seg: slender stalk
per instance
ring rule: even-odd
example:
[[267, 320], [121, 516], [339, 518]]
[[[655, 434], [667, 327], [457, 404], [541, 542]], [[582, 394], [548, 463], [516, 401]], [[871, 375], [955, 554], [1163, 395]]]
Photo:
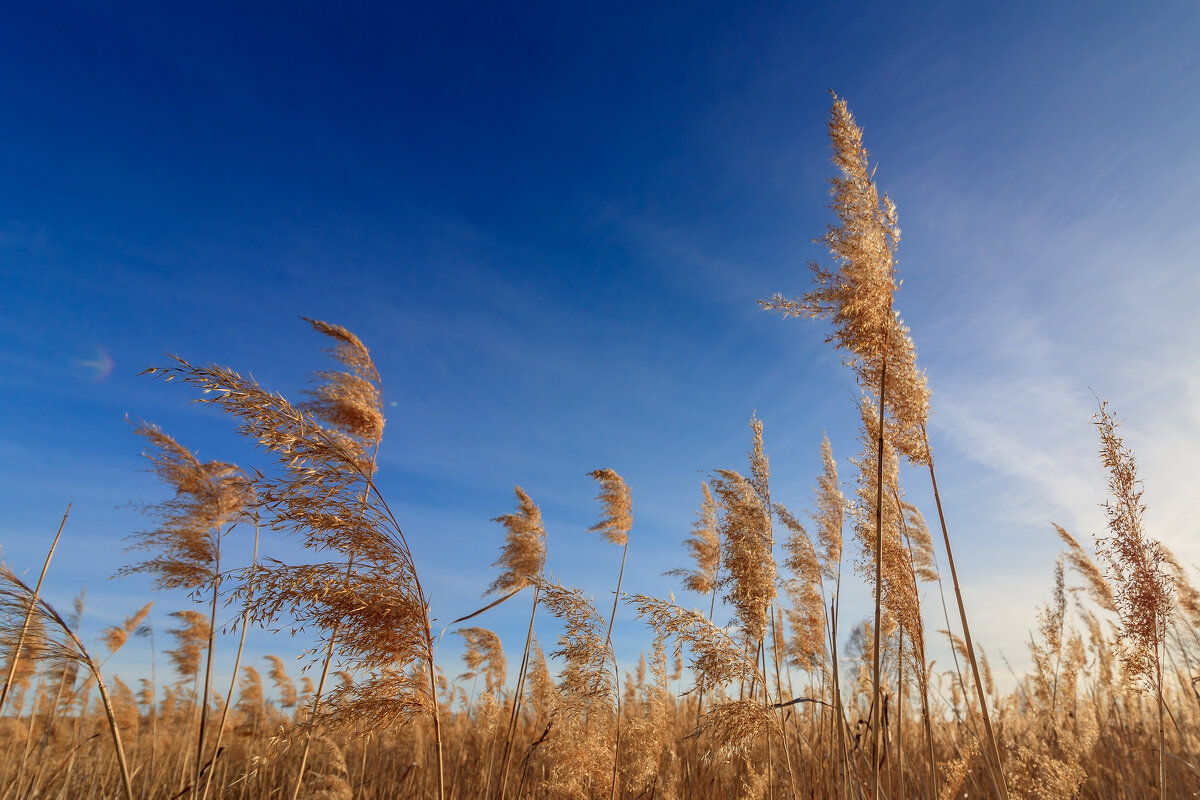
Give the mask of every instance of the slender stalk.
[[512, 714], [510, 719], [502, 758], [501, 773], [500, 800], [505, 800], [506, 795], [508, 772], [508, 766], [520, 711], [520, 706], [523, 698], [524, 684], [528, 668], [529, 655], [533, 633], [534, 621], [540, 593], [540, 584], [535, 584], [532, 610], [515, 694]]
[[888, 325], [884, 330], [880, 380], [876, 484], [876, 538], [874, 558], [875, 574], [875, 596], [873, 645], [873, 691], [872, 708], [873, 716], [871, 762], [871, 788], [873, 800], [880, 800], [879, 770], [879, 762], [882, 732], [878, 717], [881, 688], [880, 655], [881, 641], [882, 579], [882, 548], [883, 542], [882, 507], [884, 442], [885, 423], [887, 360], [886, 356]]
[[[836, 591], [830, 605], [830, 621], [829, 634], [831, 650], [833, 705], [834, 703], [833, 722], [837, 732], [838, 754], [838, 774], [837, 798], [844, 797], [844, 789], [848, 778], [847, 767], [847, 751], [846, 732], [843, 716], [842, 699], [840, 689], [840, 681], [837, 644], [838, 606], [838, 591]], [[840, 568], [838, 581], [840, 585]]]
[[[617, 795], [619, 750], [621, 738], [621, 704], [618, 672], [618, 689], [616, 693], [616, 723], [612, 777], [612, 784], [610, 792], [610, 800], [615, 800]], [[619, 600], [628, 548], [628, 539], [626, 537], [616, 590], [614, 594], [614, 602], [606, 632], [605, 650], [611, 650], [611, 633]], [[614, 668], [616, 660], [614, 655]]]
[[1160, 647], [1155, 648], [1157, 710], [1159, 755], [1159, 780], [1160, 798], [1166, 799], [1166, 759], [1164, 715], [1163, 678], [1161, 649], [1165, 649], [1165, 642], [1160, 642]]
[[977, 692], [987, 740], [989, 772], [998, 795], [1004, 800], [1008, 800], [1008, 791], [1001, 764], [997, 742], [993, 731], [984, 690], [975, 654], [953, 556], [939, 491], [937, 485], [932, 453], [929, 444], [927, 430], [922, 426], [922, 433], [926, 452], [928, 456], [928, 465], [941, 529], [962, 626], [968, 658]]
[[[799, 797], [786, 736], [786, 712], [781, 706], [778, 710], [780, 715], [780, 727], [781, 739], [789, 781], [793, 797]], [[782, 699], [782, 684], [780, 664], [780, 636], [777, 630], [775, 614], [772, 609], [771, 619], [772, 650], [776, 681], [777, 698]], [[763, 669], [766, 674], [766, 664], [764, 655]], [[770, 698], [768, 694], [766, 703], [770, 704]]]
[[[229, 710], [235, 690], [241, 655], [243, 651], [249, 614], [249, 604], [242, 615], [239, 644], [235, 656], [229, 692], [227, 693], [216, 735], [214, 746], [214, 763], [220, 752], [220, 747]], [[210, 789], [213, 774], [216, 769], [210, 769], [206, 776], [200, 800], [206, 800]], [[252, 560], [252, 567], [256, 564], [259, 542], [259, 525], [256, 520]]]
[[897, 768], [900, 792], [903, 797], [904, 779], [903, 721], [905, 701], [904, 696], [904, 672], [903, 668], [904, 640], [904, 631], [902, 625], [898, 631], [897, 681], [896, 700], [897, 728], [896, 737]]
[[[213, 568], [213, 589], [203, 695], [201, 699], [197, 754], [191, 791], [191, 795], [194, 799], [200, 792], [204, 755], [206, 732], [209, 713], [209, 697], [211, 690], [213, 662], [213, 656], [215, 645], [216, 625], [220, 580], [220, 549], [222, 534], [221, 526], [218, 521], [215, 532], [215, 548]], [[221, 518], [219, 500], [217, 519]]]
[[25, 639], [34, 611], [46, 573], [62, 533], [72, 505], [69, 503], [57, 531], [56, 535], [48, 552], [42, 569], [37, 582], [32, 592], [28, 609], [15, 644], [4, 686], [0, 693], [0, 715], [1, 715], [11, 689]]

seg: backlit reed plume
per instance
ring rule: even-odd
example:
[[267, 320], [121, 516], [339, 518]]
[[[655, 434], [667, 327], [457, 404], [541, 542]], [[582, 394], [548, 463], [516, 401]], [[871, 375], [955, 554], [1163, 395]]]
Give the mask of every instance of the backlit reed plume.
[[606, 468], [593, 471], [588, 474], [599, 482], [601, 487], [600, 492], [596, 499], [602, 504], [602, 514], [601, 519], [589, 528], [589, 532], [599, 533], [610, 543], [622, 546], [628, 543], [628, 534], [632, 525], [632, 505], [630, 492], [622, 478], [615, 471]]
[[[439, 799], [445, 796], [441, 733], [429, 607], [404, 532], [374, 483], [374, 450], [383, 426], [379, 402], [377, 372], [363, 343], [343, 327], [312, 321], [313, 328], [337, 341], [334, 354], [352, 377], [331, 388], [317, 388], [313, 402], [297, 406], [232, 370], [221, 367], [197, 367], [177, 358], [174, 366], [148, 369], [149, 374], [190, 384], [204, 393], [199, 402], [211, 403], [240, 420], [239, 430], [276, 457], [277, 471], [255, 475], [258, 509], [274, 528], [296, 535], [311, 551], [338, 553], [338, 559], [297, 566], [282, 564], [252, 570], [240, 590], [245, 598], [253, 591], [252, 619], [269, 626], [290, 617], [298, 629], [313, 627], [330, 653], [335, 649], [345, 667], [361, 678], [360, 684], [333, 689], [324, 708], [316, 709], [305, 726], [359, 731], [427, 716], [432, 719], [438, 767]], [[418, 672], [408, 668], [422, 661], [427, 668]], [[379, 413], [362, 414], [364, 405]], [[429, 684], [413, 683], [416, 675]]]
[[756, 647], [765, 638], [769, 607], [776, 595], [776, 567], [772, 552], [773, 540], [769, 510], [750, 481], [733, 470], [719, 470], [711, 485], [722, 510], [720, 533], [724, 573], [719, 585], [727, 590], [723, 599], [731, 605], [745, 640]]
[[[748, 480], [766, 513], [766, 537], [773, 547], [774, 537], [772, 527], [775, 508], [771, 500], [770, 485], [770, 464], [763, 445], [763, 424], [754, 411], [750, 423], [752, 434], [751, 448], [747, 453], [751, 475]], [[770, 646], [764, 638], [758, 641], [759, 657], [764, 675], [768, 674], [767, 658], [769, 649], [774, 664], [775, 682], [778, 691], [782, 691], [781, 652], [782, 632], [777, 629], [775, 609], [775, 595], [768, 598], [767, 612], [770, 625]], [[771, 779], [773, 766], [772, 743], [769, 737], [767, 741], [767, 777]], [[765, 682], [762, 687], [764, 703], [771, 704], [768, 687]], [[790, 754], [785, 745], [783, 752], [789, 763], [788, 771], [790, 776]], [[782, 513], [788, 513], [781, 505]], [[784, 712], [780, 710], [781, 720]]]
[[623, 790], [635, 797], [642, 796], [654, 790], [656, 797], [674, 797], [673, 781], [675, 773], [669, 756], [673, 754], [671, 716], [673, 709], [673, 698], [668, 685], [664, 639], [660, 634], [654, 639], [650, 664], [653, 681], [648, 683], [644, 679], [644, 674], [640, 674], [637, 687], [641, 689], [641, 703], [632, 698], [626, 705], [632, 709], [625, 736], [627, 757], [621, 769]]
[[901, 238], [894, 205], [886, 195], [880, 196], [861, 133], [845, 101], [835, 96], [828, 125], [838, 177], [830, 179], [833, 199], [830, 208], [838, 219], [819, 241], [827, 246], [835, 264], [828, 268], [810, 261], [815, 287], [792, 301], [779, 294], [759, 303], [764, 309], [781, 311], [785, 316], [829, 320], [834, 328], [825, 340], [844, 353], [846, 364], [853, 370], [862, 389], [882, 398], [891, 437], [897, 450], [913, 461], [922, 462], [927, 458], [920, 433], [927, 417], [929, 393], [924, 374], [916, 369], [915, 350], [907, 329], [893, 308], [893, 297], [900, 284], [896, 274], [896, 249]]
[[156, 426], [143, 422], [135, 426], [135, 432], [147, 441], [149, 448], [144, 454], [158, 478], [175, 491], [173, 499], [145, 507], [144, 511], [159, 524], [156, 529], [131, 535], [130, 549], [148, 551], [154, 555], [147, 560], [122, 568], [118, 575], [148, 573], [154, 576], [156, 588], [171, 589], [210, 590], [209, 639], [206, 643], [205, 672], [192, 793], [194, 798], [199, 788], [205, 749], [209, 707], [207, 699], [211, 688], [217, 607], [221, 580], [221, 539], [254, 499], [247, 477], [236, 465], [218, 461], [201, 463], [194, 454]]
[[1176, 606], [1176, 610], [1185, 616], [1187, 623], [1193, 626], [1200, 626], [1200, 590], [1196, 589], [1189, 579], [1186, 571], [1173, 553], [1164, 545], [1159, 544], [1164, 563], [1172, 579]]
[[126, 800], [133, 800], [131, 777], [120, 733], [120, 729], [111, 697], [97, 661], [90, 655], [72, 628], [55, 609], [15, 575], [8, 567], [0, 565], [0, 641], [17, 642], [22, 630], [28, 631], [27, 616], [32, 607], [37, 629], [44, 631], [44, 635], [27, 639], [32, 648], [31, 659], [44, 660], [53, 663], [72, 663], [89, 670], [97, 685], [106, 717]]
[[694, 568], [677, 568], [663, 574], [682, 577], [683, 587], [703, 596], [711, 596], [714, 602], [720, 564], [720, 541], [718, 529], [718, 507], [707, 482], [702, 482], [703, 500], [692, 527], [690, 536], [683, 542], [694, 563]]
[[266, 708], [262, 680], [258, 671], [253, 666], [247, 665], [241, 668], [242, 676], [238, 685], [239, 696], [234, 709], [239, 714], [238, 726], [242, 732], [255, 739], [266, 720]]
[[[906, 662], [911, 668], [908, 673], [919, 692], [927, 753], [930, 765], [931, 794], [936, 795], [938, 790], [937, 771], [931, 767], [937, 762], [929, 699], [929, 671], [932, 665], [928, 662], [924, 636], [909, 640], [908, 650], [904, 649], [904, 641], [902, 633], [898, 640], [899, 656], [898, 660], [900, 701], [897, 711], [899, 761], [903, 761], [903, 716], [906, 705], [903, 694], [906, 686], [905, 669]], [[923, 516], [917, 507], [901, 498], [898, 484], [891, 487], [892, 496], [899, 500], [902, 511], [900, 530], [906, 550], [917, 619], [921, 620], [920, 599], [917, 589], [920, 582], [940, 583], [931, 536]], [[991, 675], [985, 656], [983, 660], [984, 686], [990, 693]]]
[[298, 697], [295, 683], [287, 673], [284, 661], [279, 656], [270, 654], [263, 657], [271, 664], [268, 675], [277, 693], [280, 706], [284, 709], [294, 710], [297, 705]]
[[786, 507], [776, 504], [776, 514], [789, 532], [783, 543], [784, 557], [783, 565], [790, 575], [782, 582], [790, 602], [785, 612], [792, 634], [786, 641], [786, 651], [790, 665], [810, 672], [821, 672], [825, 666], [825, 629], [826, 616], [824, 605], [822, 571], [818, 555], [806, 530]]
[[158, 478], [175, 492], [173, 499], [143, 507], [144, 512], [158, 523], [155, 529], [129, 535], [129, 551], [149, 551], [153, 555], [146, 560], [120, 568], [118, 575], [147, 573], [153, 576], [155, 589], [197, 589], [214, 586], [219, 580], [219, 540], [226, 527], [236, 521], [252, 498], [246, 475], [235, 465], [221, 461], [200, 462], [193, 453], [151, 423], [141, 422], [135, 426], [135, 432], [147, 441], [148, 449], [144, 454]]
[[1038, 625], [1037, 638], [1032, 636], [1028, 645], [1034, 668], [1033, 674], [1035, 691], [1034, 696], [1046, 712], [1048, 724], [1053, 724], [1055, 714], [1057, 681], [1062, 653], [1066, 620], [1067, 604], [1065, 588], [1063, 560], [1061, 556], [1055, 563], [1050, 602], [1039, 609], [1037, 616]]
[[542, 577], [546, 553], [546, 536], [539, 509], [520, 486], [514, 488], [518, 504], [516, 512], [494, 518], [505, 527], [506, 537], [499, 557], [493, 566], [501, 569], [501, 573], [488, 588], [486, 594], [505, 594], [517, 591], [536, 582]]
[[841, 785], [847, 781], [847, 754], [846, 727], [842, 723], [842, 702], [838, 647], [838, 629], [840, 605], [844, 525], [849, 503], [842, 491], [832, 448], [827, 435], [823, 435], [820, 451], [822, 470], [817, 479], [810, 515], [816, 529], [822, 575], [830, 583], [829, 614], [826, 626], [832, 674], [832, 688], [834, 712], [830, 717], [835, 732], [830, 739], [838, 743], [838, 780]]
[[[175, 638], [176, 648], [165, 651], [181, 682], [198, 678], [204, 649], [212, 633], [212, 629], [208, 617], [200, 612], [189, 610], [180, 610], [169, 615], [179, 620], [179, 626], [167, 631]], [[197, 701], [203, 700], [198, 696]]]
[[1108, 486], [1110, 497], [1103, 505], [1109, 536], [1097, 537], [1097, 550], [1113, 587], [1120, 624], [1118, 631], [1121, 661], [1125, 678], [1154, 692], [1159, 706], [1159, 793], [1165, 798], [1166, 762], [1162, 666], [1167, 630], [1173, 606], [1172, 581], [1163, 565], [1165, 560], [1159, 543], [1144, 533], [1143, 518], [1146, 507], [1142, 501], [1144, 490], [1137, 474], [1136, 458], [1117, 432], [1119, 424], [1107, 411], [1107, 401], [1103, 401], [1092, 421], [1099, 433], [1101, 463], [1109, 473]]
[[824, 576], [831, 581], [839, 581], [843, 542], [843, 531], [847, 500], [842, 492], [832, 448], [827, 435], [823, 435], [821, 450], [822, 473], [818, 476], [814, 499], [815, 508], [811, 515], [816, 524], [817, 538], [821, 548], [820, 557]]
[[382, 407], [381, 378], [368, 350], [358, 337], [345, 328], [305, 317], [315, 330], [333, 339], [335, 343], [328, 351], [331, 357], [344, 367], [343, 371], [321, 370], [314, 373], [315, 387], [305, 392], [312, 399], [298, 406], [333, 430], [355, 438], [368, 447], [376, 446], [382, 438], [385, 422]]
[[1116, 613], [1116, 600], [1111, 586], [1098, 567], [1076, 539], [1060, 525], [1052, 523], [1060, 539], [1067, 545], [1068, 549], [1065, 554], [1066, 560], [1085, 581], [1085, 588], [1092, 602], [1102, 609]]
[[[721, 687], [737, 682], [765, 685], [766, 680], [756, 660], [747, 654], [747, 648], [709, 620], [700, 612], [679, 607], [674, 601], [638, 594], [627, 599], [636, 608], [640, 619], [645, 619], [659, 635], [671, 640], [688, 652], [693, 673], [708, 686]], [[701, 720], [701, 732], [707, 736], [710, 753], [724, 758], [745, 753], [764, 735], [783, 735], [776, 715], [769, 706], [759, 701], [728, 700], [712, 704]]]
[[128, 617], [119, 625], [105, 628], [101, 635], [101, 640], [110, 656], [114, 654], [127, 642], [129, 637], [134, 634], [148, 615], [153, 603], [151, 602], [146, 604], [132, 615]]
[[468, 670], [459, 678], [470, 680], [482, 675], [485, 683], [485, 690], [496, 695], [503, 690], [506, 679], [506, 661], [499, 637], [492, 631], [478, 626], [458, 629], [457, 634], [463, 637], [466, 647], [463, 658]]

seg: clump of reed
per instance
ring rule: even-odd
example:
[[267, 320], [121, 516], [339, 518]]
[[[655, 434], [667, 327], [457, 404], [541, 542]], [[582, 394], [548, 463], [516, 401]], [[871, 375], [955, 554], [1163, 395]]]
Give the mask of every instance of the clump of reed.
[[[895, 206], [876, 186], [860, 130], [844, 101], [835, 97], [829, 123], [835, 166], [831, 224], [822, 239], [834, 264], [813, 266], [814, 287], [794, 301], [775, 296], [764, 307], [832, 323], [828, 340], [843, 354], [862, 393], [860, 450], [847, 486], [826, 436], [808, 510], [795, 513], [774, 492], [763, 421], [753, 414], [746, 465], [709, 465], [695, 522], [682, 542], [690, 564], [667, 570], [702, 607], [694, 609], [657, 585], [623, 591], [633, 517], [632, 490], [614, 469], [594, 470], [601, 515], [589, 531], [622, 548], [611, 608], [548, 573], [546, 523], [529, 493], [515, 486], [515, 509], [495, 518], [505, 532], [484, 605], [452, 622], [466, 649], [462, 673], [437, 663], [430, 605], [400, 524], [376, 484], [384, 424], [382, 379], [364, 342], [344, 327], [308, 320], [329, 341], [336, 368], [317, 371], [303, 402], [292, 403], [231, 369], [176, 361], [149, 374], [191, 385], [257, 442], [273, 464], [245, 471], [225, 462], [204, 462], [153, 425], [137, 424], [153, 470], [174, 496], [147, 509], [156, 526], [132, 537], [133, 549], [147, 556], [123, 569], [205, 605], [174, 609], [167, 656], [177, 680], [159, 685], [149, 604], [104, 630], [99, 644], [109, 655], [147, 639], [152, 675], [135, 689], [105, 669], [77, 634], [83, 605], [65, 617], [9, 568], [0, 569], [0, 645], [6, 658], [0, 704], [0, 800], [19, 797], [232, 798], [239, 800], [385, 798], [817, 799], [889, 798], [1054, 800], [1193, 796], [1200, 788], [1200, 598], [1187, 567], [1147, 532], [1135, 460], [1103, 402], [1094, 420], [1108, 478], [1107, 533], [1097, 537], [1094, 554], [1062, 526], [1053, 527], [1065, 550], [1052, 566], [1049, 598], [1030, 625], [1030, 670], [1001, 691], [982, 646], [971, 636], [926, 430], [931, 397], [908, 331], [894, 308], [899, 231]], [[274, 632], [307, 630], [316, 640], [296, 674], [281, 655], [241, 665], [247, 628], [256, 623]], [[529, 623], [514, 680], [502, 642], [481, 616], [527, 589], [532, 594]], [[612, 642], [622, 601], [654, 637], [637, 665], [620, 663]], [[942, 535], [940, 552], [910, 487], [900, 485], [904, 462], [927, 471]], [[297, 538], [306, 560], [295, 565], [257, 556], [259, 525]], [[873, 614], [843, 618], [843, 560], [873, 589]], [[255, 527], [255, 554], [246, 566], [221, 564], [221, 543], [237, 524]], [[217, 697], [213, 649], [235, 626], [241, 630], [227, 693]], [[546, 657], [536, 634], [547, 613], [558, 621], [557, 644]], [[958, 612], [957, 629], [944, 597], [939, 559], [948, 564]], [[232, 604], [234, 627], [217, 616], [221, 601]]]

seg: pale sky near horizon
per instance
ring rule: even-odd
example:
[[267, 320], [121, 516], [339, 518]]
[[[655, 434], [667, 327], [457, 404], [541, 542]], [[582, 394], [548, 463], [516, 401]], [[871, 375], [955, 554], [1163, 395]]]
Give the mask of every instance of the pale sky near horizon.
[[[62, 607], [86, 584], [85, 639], [153, 599], [156, 632], [191, 601], [138, 578], [109, 579], [128, 560], [121, 537], [147, 525], [130, 505], [169, 496], [145, 469], [126, 417], [154, 421], [205, 459], [268, 463], [184, 388], [137, 376], [169, 354], [228, 365], [293, 398], [327, 362], [301, 315], [346, 325], [370, 346], [383, 376], [388, 413], [379, 480], [408, 533], [437, 618], [446, 622], [481, 605], [503, 532], [491, 519], [512, 510], [515, 483], [541, 506], [549, 535], [549, 572], [610, 604], [621, 553], [585, 531], [599, 514], [589, 470], [612, 467], [631, 485], [635, 516], [624, 588], [703, 604], [661, 573], [679, 566], [703, 479], [717, 468], [744, 469], [751, 413], [763, 419], [775, 496], [799, 513], [808, 508], [822, 433], [827, 431], [847, 482], [857, 450], [857, 390], [818, 322], [786, 320], [758, 309], [757, 298], [803, 293], [828, 215], [827, 88], [848, 99], [901, 222], [899, 308], [933, 387], [931, 437], [973, 631], [1001, 673], [1000, 654], [1021, 671], [1037, 605], [1048, 601], [1058, 522], [1086, 542], [1102, 531], [1105, 478], [1096, 455], [1095, 395], [1110, 400], [1145, 479], [1148, 529], [1190, 565], [1200, 563], [1194, 463], [1200, 450], [1200, 55], [1200, 9], [1193, 3], [1067, 5], [926, 3], [914, 10], [876, 3], [843, 10], [774, 3], [587, 6], [418, 4], [330, 9], [314, 4], [176, 6], [53, 2], [12, 9], [0, 36], [0, 332], [0, 546], [7, 564], [35, 575], [67, 502], [74, 505], [45, 593]], [[474, 621], [500, 633], [514, 674], [529, 600], [523, 596]], [[646, 628], [622, 610], [613, 636], [624, 667], [649, 643]], [[147, 649], [134, 641], [110, 664], [127, 682], [146, 673]], [[256, 631], [247, 652], [295, 657], [305, 646]], [[843, 625], [870, 613], [865, 586], [849, 577]], [[904, 473], [908, 498], [936, 520], [926, 475]], [[460, 642], [448, 633], [438, 657], [449, 676], [462, 672]], [[263, 543], [266, 554], [298, 562], [305, 554], [277, 536]], [[929, 628], [943, 628], [937, 596], [926, 592]], [[230, 558], [249, 551], [235, 531]]]

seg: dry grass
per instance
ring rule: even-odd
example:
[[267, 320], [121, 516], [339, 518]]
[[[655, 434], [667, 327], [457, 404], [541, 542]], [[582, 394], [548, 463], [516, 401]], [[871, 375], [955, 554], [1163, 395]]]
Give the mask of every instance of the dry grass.
[[[1095, 419], [1108, 482], [1108, 531], [1092, 553], [1062, 527], [1053, 526], [1066, 549], [1053, 569], [1049, 597], [1031, 624], [1031, 670], [1002, 694], [970, 630], [925, 428], [931, 398], [908, 331], [894, 310], [897, 209], [875, 186], [860, 132], [844, 101], [835, 98], [829, 129], [834, 148], [833, 210], [836, 221], [822, 237], [834, 264], [814, 267], [815, 287], [794, 301], [777, 296], [762, 305], [794, 316], [825, 319], [863, 394], [861, 449], [853, 489], [845, 488], [826, 437], [810, 509], [798, 514], [773, 500], [763, 421], [753, 416], [747, 465], [710, 465], [696, 522], [683, 544], [691, 565], [670, 571], [707, 611], [691, 609], [660, 586], [621, 591], [633, 522], [631, 489], [613, 469], [598, 469], [600, 520], [589, 529], [622, 548], [612, 610], [546, 576], [547, 535], [538, 505], [517, 486], [515, 511], [495, 518], [505, 528], [494, 580], [480, 592], [497, 598], [459, 623], [531, 589], [530, 624], [514, 683], [497, 634], [479, 625], [454, 629], [467, 645], [464, 672], [436, 662], [427, 596], [401, 526], [374, 481], [384, 428], [382, 380], [363, 342], [343, 327], [309, 319], [314, 330], [332, 340], [337, 369], [317, 371], [305, 402], [296, 404], [227, 368], [177, 362], [149, 373], [190, 385], [231, 418], [274, 462], [246, 473], [224, 462], [202, 462], [157, 427], [138, 425], [152, 469], [175, 493], [171, 500], [148, 508], [155, 527], [131, 538], [143, 558], [121, 572], [149, 574], [177, 605], [167, 654], [175, 679], [160, 686], [148, 604], [103, 633], [108, 653], [148, 637], [151, 678], [134, 689], [104, 670], [75, 634], [81, 607], [65, 618], [7, 568], [0, 571], [0, 640], [7, 660], [0, 720], [0, 798], [324, 798], [602, 798], [991, 799], [1192, 797], [1200, 790], [1200, 597], [1185, 567], [1146, 531], [1135, 460], [1103, 403]], [[215, 609], [222, 599], [241, 604], [243, 638], [247, 622], [315, 634], [320, 680], [288, 674], [284, 656], [234, 667], [225, 698], [212, 689]], [[292, 535], [305, 547], [303, 562], [221, 565], [219, 546], [231, 527], [252, 522]], [[624, 677], [612, 648], [617, 604], [624, 600], [655, 635], [650, 655]], [[873, 618], [840, 620], [844, 552], [876, 592]], [[929, 470], [942, 538], [937, 544], [899, 477], [902, 460]], [[548, 661], [537, 641], [538, 608], [558, 619], [561, 633]], [[959, 616], [951, 620], [937, 563], [945, 557]], [[928, 653], [942, 635], [953, 659], [940, 665]], [[943, 609], [945, 628], [927, 626], [930, 600]]]

